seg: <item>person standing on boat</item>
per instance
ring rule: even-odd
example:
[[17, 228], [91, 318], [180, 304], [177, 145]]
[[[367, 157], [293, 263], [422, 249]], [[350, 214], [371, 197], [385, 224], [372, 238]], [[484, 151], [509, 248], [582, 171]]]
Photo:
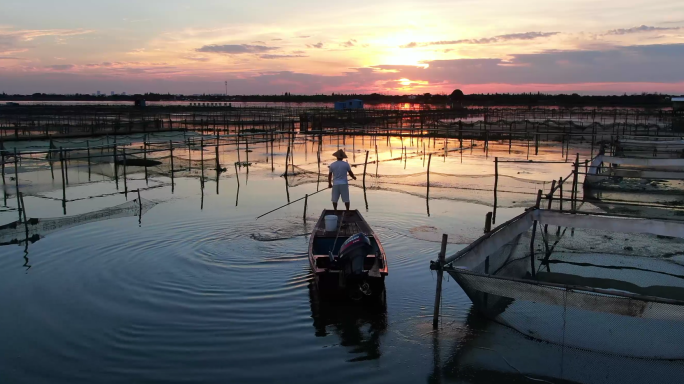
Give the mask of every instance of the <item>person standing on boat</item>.
[[333, 208], [337, 210], [338, 201], [341, 196], [346, 207], [346, 211], [350, 209], [349, 189], [348, 183], [347, 174], [353, 179], [356, 180], [356, 176], [354, 175], [348, 162], [342, 160], [348, 157], [343, 150], [340, 149], [333, 154], [338, 160], [329, 165], [329, 174], [328, 176], [329, 188], [332, 188], [332, 200]]

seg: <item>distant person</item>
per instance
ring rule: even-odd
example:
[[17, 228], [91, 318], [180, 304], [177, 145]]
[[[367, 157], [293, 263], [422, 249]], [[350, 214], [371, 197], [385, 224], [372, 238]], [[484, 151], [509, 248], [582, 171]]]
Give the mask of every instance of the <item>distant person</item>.
[[356, 177], [353, 173], [350, 166], [347, 162], [342, 160], [348, 157], [343, 150], [341, 148], [333, 154], [338, 160], [329, 165], [329, 174], [328, 176], [329, 188], [332, 188], [332, 201], [333, 207], [337, 212], [338, 201], [341, 196], [347, 210], [350, 210], [349, 188], [348, 184], [347, 173], [352, 179], [356, 180]]

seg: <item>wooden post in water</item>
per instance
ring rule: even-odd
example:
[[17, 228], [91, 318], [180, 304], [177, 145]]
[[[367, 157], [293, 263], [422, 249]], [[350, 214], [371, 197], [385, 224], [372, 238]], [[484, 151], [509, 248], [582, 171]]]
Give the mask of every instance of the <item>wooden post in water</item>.
[[220, 169], [219, 152], [219, 147], [217, 144], [215, 148], [215, 152], [216, 160], [215, 158], [216, 165], [216, 169], [217, 173], [220, 173]]
[[[285, 171], [284, 175], [287, 179], [288, 173], [288, 167], [290, 152], [290, 143], [288, 139], [288, 145], [286, 157], [285, 164]], [[365, 171], [364, 173], [364, 178], [365, 176]]]
[[407, 161], [407, 149], [405, 145], [403, 149], [404, 151], [404, 169], [406, 169]]
[[496, 213], [498, 202], [497, 197], [498, 199], [497, 191], [498, 193], [498, 180], [499, 176], [498, 167], [498, 157], [495, 157], [495, 173], [494, 194], [494, 202], [493, 206], [492, 223], [495, 223], [496, 217]]
[[427, 181], [427, 197], [429, 200], [430, 196], [430, 164], [432, 161], [432, 152], [428, 157], [428, 162]]
[[68, 151], [64, 150], [64, 164], [66, 181], [67, 185], [69, 184], [68, 171]]
[[[21, 212], [23, 215], [23, 220], [26, 226], [28, 221], [27, 217], [26, 210], [23, 193], [18, 193], [19, 197], [20, 197], [21, 207]], [[28, 234], [28, 229], [26, 233]]]
[[433, 329], [437, 330], [438, 326], [442, 290], [443, 270], [444, 266], [446, 257], [446, 250], [448, 238], [448, 234], [443, 234], [442, 239], [440, 252], [438, 257], [437, 276], [436, 294], [435, 297], [433, 317]]
[[16, 148], [15, 146], [14, 152], [14, 156], [15, 178], [15, 187], [16, 191], [15, 191], [17, 199], [17, 208], [19, 216], [19, 220], [21, 223], [22, 217], [22, 208], [20, 200], [19, 183], [19, 178], [18, 157]]
[[142, 208], [142, 204], [140, 190], [138, 187], [137, 193], [138, 197], [139, 209], [139, 224], [141, 224]]
[[563, 179], [564, 178], [560, 177], [558, 182], [559, 194], [559, 210], [562, 211], [563, 209]]
[[[556, 185], [556, 181], [555, 178], [552, 182], [550, 192], [548, 196], [548, 204], [547, 209], [550, 210], [551, 210], [552, 206], [553, 196]], [[544, 232], [548, 234], [548, 224], [545, 224], [544, 228]]]
[[577, 153], [575, 163], [574, 162], [573, 179], [571, 193], [571, 209], [574, 214], [576, 211], [577, 205], [576, 200], [577, 202], [577, 187], [578, 181], [579, 159], [579, 153]]
[[308, 203], [308, 194], [306, 194], [305, 197], [304, 204], [303, 219], [306, 223], [306, 218]]
[[[536, 219], [533, 224], [533, 231], [531, 235], [530, 248], [531, 275], [534, 277], [536, 276], [535, 266], [534, 251], [534, 244], [536, 232], [537, 224]], [[538, 191], [536, 203], [534, 208], [539, 209], [540, 204], [543, 191], [540, 189]]]
[[63, 156], [61, 148], [59, 154], [60, 165], [62, 180], [62, 185], [63, 195], [62, 204], [64, 212], [65, 216], [66, 214], [66, 193], [65, 191], [66, 185], [64, 167], [64, 161]]
[[[113, 158], [114, 174], [116, 186], [117, 191], [119, 186], [118, 183], [118, 173], [117, 154], [117, 146], [113, 144]], [[61, 157], [61, 148], [60, 150], [60, 155]], [[60, 162], [62, 161], [60, 157]]]
[[173, 193], [175, 189], [174, 174], [174, 170], [173, 151], [173, 144], [171, 140], [169, 141], [170, 145], [170, 162], [171, 168], [170, 172], [171, 178], [172, 194]]
[[488, 212], [486, 215], [485, 222], [484, 233], [488, 233], [491, 232], [492, 218], [493, 213], [492, 212]]
[[125, 146], [123, 149], [122, 147], [123, 166], [124, 186], [124, 193], [127, 200], [127, 160]]
[[369, 153], [369, 151], [366, 151], [365, 161], [364, 164], [364, 168], [363, 177], [362, 181], [364, 189], [365, 189], [366, 172], [368, 159]]
[[[91, 157], [90, 153], [89, 140], [86, 140], [87, 148], [87, 153], [88, 171], [88, 176], [89, 182], [91, 179]], [[53, 178], [54, 180], [54, 176], [53, 174]]]

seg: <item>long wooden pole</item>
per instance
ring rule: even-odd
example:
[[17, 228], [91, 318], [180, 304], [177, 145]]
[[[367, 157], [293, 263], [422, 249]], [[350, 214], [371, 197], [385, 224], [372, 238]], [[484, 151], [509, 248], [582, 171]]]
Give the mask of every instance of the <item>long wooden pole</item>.
[[[550, 192], [548, 196], [548, 205], [547, 209], [550, 210], [551, 210], [552, 206], [553, 196], [555, 189], [556, 184], [556, 180], [554, 179], [551, 186]], [[545, 224], [544, 227], [544, 232], [547, 233], [548, 233], [548, 224]]]
[[576, 159], [574, 164], [573, 177], [572, 187], [571, 194], [571, 209], [573, 213], [576, 211], [577, 203], [576, 205], [577, 195], [578, 172], [579, 166], [579, 154], [576, 154]]
[[495, 173], [494, 194], [494, 202], [493, 206], [492, 223], [495, 224], [496, 220], [496, 213], [498, 202], [498, 194], [497, 196], [498, 188], [498, 180], [499, 176], [498, 167], [498, 157], [495, 157]]
[[14, 156], [15, 178], [15, 187], [16, 191], [15, 191], [17, 199], [17, 207], [19, 218], [20, 223], [22, 219], [22, 205], [20, 200], [19, 183], [19, 177], [18, 158], [17, 151], [15, 147], [14, 152]]
[[438, 259], [437, 280], [435, 300], [434, 304], [433, 321], [433, 329], [437, 329], [438, 327], [442, 289], [443, 271], [446, 255], [446, 250], [448, 238], [448, 234], [443, 234], [442, 237], [441, 247]]
[[[535, 220], [533, 224], [533, 230], [531, 235], [530, 246], [530, 253], [531, 273], [532, 277], [536, 276], [534, 253], [534, 244], [537, 226], [537, 221]], [[539, 209], [540, 204], [543, 191], [540, 189], [538, 192], [536, 203], [534, 208]]]
[[365, 190], [365, 188], [366, 172], [368, 159], [369, 153], [369, 151], [366, 151], [365, 161], [364, 163], [363, 180], [363, 184]]
[[288, 206], [302, 200], [306, 198], [308, 201], [308, 197], [312, 196], [319, 193], [327, 190], [331, 188], [326, 188], [319, 191], [306, 195], [306, 196], [290, 202], [289, 203], [272, 210], [261, 215], [257, 217], [256, 217], [255, 221], [262, 217], [278, 210]]
[[306, 221], [306, 217], [308, 204], [308, 194], [305, 195], [304, 207], [303, 216], [303, 220]]
[[431, 158], [432, 154], [429, 154], [427, 170], [427, 198], [429, 198], [430, 180], [430, 172]]

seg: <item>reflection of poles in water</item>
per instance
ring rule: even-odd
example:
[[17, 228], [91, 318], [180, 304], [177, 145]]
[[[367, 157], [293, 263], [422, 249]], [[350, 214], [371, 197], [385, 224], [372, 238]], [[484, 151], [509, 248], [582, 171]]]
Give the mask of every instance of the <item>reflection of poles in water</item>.
[[30, 242], [29, 236], [28, 221], [26, 213], [26, 209], [24, 199], [23, 193], [16, 192], [20, 197], [21, 205], [22, 209], [21, 207], [20, 216], [22, 212], [23, 213], [25, 232], [25, 244], [24, 253], [23, 257], [25, 261], [23, 265], [27, 271], [32, 267], [27, 263], [29, 263], [28, 254], [29, 240]]
[[215, 148], [216, 164], [216, 194], [219, 195], [219, 178], [221, 170], [219, 156], [219, 148], [218, 143]]
[[[147, 164], [147, 156], [148, 144], [144, 139], [143, 144], [143, 155], [145, 164]], [[146, 185], [147, 186], [149, 186], [148, 171], [147, 166], [145, 166], [144, 169], [144, 174]]]
[[21, 204], [20, 200], [19, 183], [19, 177], [18, 158], [17, 151], [15, 147], [14, 152], [14, 156], [15, 178], [15, 192], [17, 199], [17, 209], [19, 217], [19, 221], [21, 222], [22, 218]]
[[[60, 147], [60, 152], [59, 156], [61, 173], [62, 179], [62, 183], [63, 197], [62, 201], [63, 211], [64, 215], [66, 215], [66, 185], [65, 176], [64, 165], [63, 152], [61, 148]], [[117, 191], [118, 189], [118, 182], [117, 184]], [[116, 168], [116, 164], [115, 162], [115, 166]]]
[[139, 211], [138, 220], [139, 218], [139, 226], [141, 226], [142, 210], [142, 202], [141, 197], [140, 190], [138, 187], [137, 193], [138, 197]]
[[[88, 180], [90, 183], [91, 179], [91, 158], [90, 151], [89, 142], [90, 141], [86, 140], [87, 149], [87, 153], [88, 171]], [[54, 181], [54, 174], [52, 174], [52, 177]]]
[[127, 160], [125, 147], [123, 148], [122, 149], [123, 167], [124, 187], [124, 192], [125, 198], [127, 201]]
[[376, 143], [375, 145], [376, 159], [376, 176], [375, 174], [376, 182], [377, 182], [378, 177], [379, 159], [378, 147]]
[[173, 144], [171, 140], [170, 141], [170, 150], [171, 170], [171, 182], [172, 194], [173, 194], [175, 190], [174, 173], [174, 169], [173, 150]]
[[356, 162], [355, 142], [355, 136], [356, 135], [352, 136], [352, 147], [353, 161]]
[[429, 206], [430, 178], [430, 172], [431, 158], [432, 154], [429, 154], [427, 170], [427, 179], [426, 186], [427, 190], [426, 194], [426, 198], [427, 214], [429, 218], [430, 216]]
[[[116, 190], [120, 189], [119, 188], [118, 172], [117, 153], [117, 147], [115, 144], [113, 147], [113, 156], [114, 174]], [[62, 170], [64, 170], [63, 169], [62, 148], [60, 146], [60, 162]]]
[[404, 169], [406, 169], [407, 163], [407, 149], [405, 145], [404, 147]]
[[238, 170], [237, 163], [235, 163], [235, 168], [237, 185], [236, 196], [236, 208], [238, 205], [239, 194], [240, 184], [239, 175]]
[[319, 143], [317, 151], [317, 163], [318, 167], [317, 180], [317, 191], [319, 191], [320, 186], [321, 168], [320, 169], [321, 163], [321, 149], [320, 140]]
[[203, 137], [201, 137], [201, 188], [204, 189], [204, 144]]
[[442, 382], [441, 356], [440, 349], [440, 341], [439, 334], [436, 330], [432, 332], [433, 354], [433, 369], [432, 373], [428, 377], [428, 384], [438, 384]]

